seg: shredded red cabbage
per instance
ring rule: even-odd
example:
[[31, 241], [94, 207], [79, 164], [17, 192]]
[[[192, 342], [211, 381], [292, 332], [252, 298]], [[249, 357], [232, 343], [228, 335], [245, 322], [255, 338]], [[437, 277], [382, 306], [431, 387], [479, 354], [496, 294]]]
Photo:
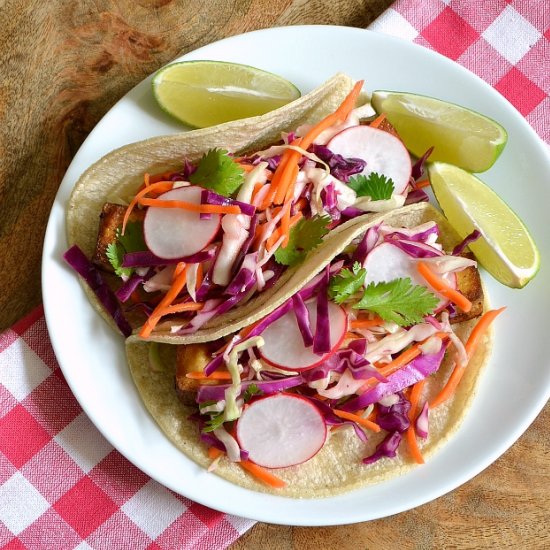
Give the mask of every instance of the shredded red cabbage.
[[256, 271], [258, 252], [252, 252], [244, 257], [242, 264], [236, 275], [226, 288], [224, 294], [232, 296], [247, 292], [252, 289], [257, 280], [256, 275]]
[[434, 224], [422, 231], [417, 231], [414, 229], [409, 230], [405, 229], [398, 230], [386, 235], [385, 240], [403, 240], [410, 241], [421, 242], [425, 243], [429, 238], [429, 237], [434, 235], [438, 237], [440, 232], [437, 224]]
[[370, 227], [364, 235], [362, 239], [352, 255], [351, 262], [352, 266], [355, 262], [359, 262], [362, 266], [365, 261], [367, 255], [375, 246], [378, 241], [379, 237], [379, 230], [380, 224]]
[[241, 214], [250, 217], [254, 215], [256, 210], [255, 206], [251, 204], [236, 200], [223, 196], [208, 189], [204, 189], [201, 193], [201, 204], [205, 204], [225, 206], [239, 206], [241, 210]]
[[421, 242], [408, 241], [404, 240], [390, 240], [391, 244], [397, 247], [410, 256], [416, 258], [426, 258], [442, 256], [444, 254], [437, 249]]
[[313, 343], [313, 336], [310, 323], [309, 312], [303, 300], [299, 294], [295, 294], [292, 298], [294, 312], [299, 330], [300, 330], [305, 347], [310, 347]]
[[258, 217], [256, 214], [251, 217], [250, 222], [248, 229], [248, 235], [242, 245], [237, 255], [233, 265], [233, 275], [238, 271], [238, 266], [240, 266], [251, 246], [254, 239], [256, 227], [258, 222]]
[[330, 341], [330, 326], [329, 315], [328, 292], [328, 286], [330, 278], [330, 268], [328, 265], [323, 274], [317, 295], [317, 315], [315, 332], [313, 340], [313, 352], [320, 355], [330, 352], [331, 348]]
[[[282, 378], [278, 380], [262, 381], [254, 380], [241, 382], [241, 395], [250, 385], [254, 384], [265, 395], [269, 395], [275, 393], [301, 385], [303, 382], [302, 376], [295, 376]], [[211, 385], [200, 385], [196, 398], [196, 402], [201, 403], [207, 401], [219, 401], [225, 399], [225, 390], [231, 386], [229, 384]]]
[[434, 147], [430, 147], [424, 154], [421, 158], [419, 158], [412, 168], [411, 176], [415, 181], [420, 179], [425, 173], [424, 165], [429, 157], [433, 151]]
[[169, 259], [159, 258], [149, 251], [142, 251], [126, 253], [123, 258], [122, 267], [128, 268], [143, 267], [150, 267], [176, 264], [180, 262], [189, 263], [202, 263], [211, 259], [215, 256], [216, 248], [201, 251], [189, 256], [173, 259]]
[[333, 153], [330, 149], [323, 145], [314, 144], [308, 149], [312, 152], [329, 166], [330, 172], [337, 179], [344, 182], [348, 182], [350, 177], [355, 174], [361, 173], [366, 166], [366, 162], [362, 159], [356, 158], [346, 158], [338, 154]]
[[115, 292], [116, 298], [122, 303], [126, 302], [137, 288], [141, 284], [151, 276], [153, 270], [149, 270], [149, 272], [145, 275], [138, 275], [137, 273], [133, 273], [128, 280], [123, 283]]
[[218, 307], [222, 301], [221, 299], [208, 299], [205, 303], [203, 308], [198, 311], [187, 326], [177, 331], [176, 334], [179, 335], [191, 334], [195, 332], [218, 313]]
[[403, 435], [396, 431], [388, 434], [384, 440], [377, 446], [375, 452], [368, 457], [365, 457], [362, 462], [367, 465], [371, 464], [382, 458], [395, 458], [397, 451]]
[[438, 370], [442, 361], [445, 351], [447, 345], [443, 344], [437, 353], [431, 354], [422, 354], [414, 359], [403, 368], [387, 377], [388, 381], [385, 383], [380, 383], [356, 397], [341, 405], [340, 409], [350, 412], [365, 408], [369, 405], [377, 402], [384, 397], [398, 392], [415, 383], [427, 377]]
[[132, 329], [125, 317], [119, 303], [98, 269], [91, 263], [83, 252], [77, 245], [73, 245], [64, 253], [63, 257], [68, 264], [82, 277], [95, 294], [112, 318], [123, 335], [128, 338], [132, 333]]
[[476, 229], [471, 233], [460, 243], [454, 248], [451, 254], [456, 256], [461, 254], [467, 246], [478, 239], [481, 235], [479, 230]]
[[334, 185], [331, 183], [325, 187], [321, 193], [321, 198], [324, 208], [329, 214], [333, 221], [338, 221], [341, 217], [341, 213], [338, 208], [337, 199], [337, 193]]
[[424, 404], [422, 409], [415, 422], [415, 430], [417, 435], [425, 440], [428, 436], [429, 416], [429, 405], [427, 400]]
[[408, 193], [405, 201], [404, 206], [421, 202], [429, 202], [429, 197], [423, 189], [418, 188], [412, 190]]
[[396, 403], [390, 406], [385, 406], [379, 403], [376, 419], [377, 424], [383, 429], [390, 432], [396, 431], [402, 433], [406, 431], [410, 426], [410, 421], [408, 415], [411, 404], [400, 391], [398, 394], [399, 399]]

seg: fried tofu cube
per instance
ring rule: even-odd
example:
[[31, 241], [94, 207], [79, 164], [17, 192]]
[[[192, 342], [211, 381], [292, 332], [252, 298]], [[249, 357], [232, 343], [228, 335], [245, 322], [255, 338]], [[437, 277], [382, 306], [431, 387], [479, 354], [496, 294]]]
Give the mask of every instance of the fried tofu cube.
[[195, 398], [200, 385], [214, 385], [219, 383], [215, 381], [191, 379], [186, 376], [190, 372], [203, 372], [205, 368], [212, 358], [209, 345], [200, 343], [198, 344], [178, 345], [176, 355], [176, 367], [175, 382], [176, 392], [181, 401], [186, 405], [196, 405]]
[[475, 266], [470, 266], [456, 273], [457, 279], [457, 289], [472, 303], [472, 307], [470, 311], [466, 313], [457, 308], [457, 314], [451, 318], [451, 323], [459, 323], [479, 316], [483, 313], [484, 297], [479, 270]]

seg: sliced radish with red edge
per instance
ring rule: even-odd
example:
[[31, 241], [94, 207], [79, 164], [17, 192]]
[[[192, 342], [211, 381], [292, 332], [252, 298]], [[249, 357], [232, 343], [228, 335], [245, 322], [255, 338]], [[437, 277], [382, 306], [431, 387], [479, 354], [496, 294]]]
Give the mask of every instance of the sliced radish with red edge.
[[285, 393], [281, 393], [257, 399], [244, 409], [237, 423], [236, 434], [240, 447], [249, 453], [249, 460], [260, 466], [268, 468], [283, 468], [300, 464], [312, 458], [324, 445], [327, 435], [327, 428], [323, 417], [315, 405], [308, 400], [300, 396]]
[[[260, 349], [261, 356], [268, 363], [283, 370], [302, 371], [312, 368], [322, 363], [339, 348], [345, 336], [347, 329], [347, 315], [341, 306], [329, 301], [328, 310], [330, 333], [330, 351], [321, 355], [314, 353], [312, 346], [306, 347], [293, 310], [288, 312], [265, 329], [261, 335], [265, 343]], [[316, 299], [305, 303], [308, 311], [312, 333], [315, 333], [317, 318]]]
[[[144, 222], [144, 233], [145, 241], [150, 251], [157, 256], [164, 259], [173, 259], [188, 256], [199, 252], [214, 239], [220, 226], [221, 216], [213, 213], [208, 219], [200, 219], [199, 213], [179, 208], [166, 208], [150, 206], [146, 212]], [[173, 189], [159, 196], [157, 200], [170, 201], [182, 201], [194, 204], [200, 205], [202, 188], [197, 186], [190, 186]]]
[[359, 125], [344, 130], [336, 135], [328, 142], [327, 146], [333, 153], [341, 155], [346, 158], [360, 158], [366, 162], [366, 166], [362, 173], [367, 176], [373, 171], [392, 179], [394, 184], [394, 194], [402, 194], [406, 189], [410, 180], [412, 169], [410, 156], [406, 148], [398, 138], [387, 132], [379, 129], [363, 125]]

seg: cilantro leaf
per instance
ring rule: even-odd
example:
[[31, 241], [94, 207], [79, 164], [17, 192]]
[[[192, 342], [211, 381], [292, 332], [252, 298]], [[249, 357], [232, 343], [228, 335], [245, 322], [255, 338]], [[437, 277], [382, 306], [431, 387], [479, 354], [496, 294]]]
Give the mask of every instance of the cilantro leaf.
[[228, 151], [223, 149], [212, 149], [203, 155], [198, 164], [197, 170], [188, 177], [190, 182], [212, 190], [219, 194], [229, 197], [241, 186], [244, 180], [244, 170], [228, 155]]
[[144, 239], [142, 222], [128, 222], [126, 226], [124, 235], [121, 234], [121, 228], [118, 228], [116, 232], [116, 237], [118, 241], [123, 247], [126, 252], [134, 252], [148, 250]]
[[401, 326], [407, 326], [421, 322], [424, 316], [433, 312], [439, 302], [438, 298], [425, 287], [420, 285], [413, 285], [410, 278], [401, 278], [388, 282], [372, 283], [368, 285], [361, 300], [352, 307], [356, 309], [366, 309], [377, 314], [386, 321], [392, 321]]
[[348, 185], [350, 187], [355, 191], [358, 197], [369, 196], [373, 201], [378, 200], [385, 200], [390, 199], [394, 190], [394, 183], [392, 179], [380, 174], [376, 172], [371, 172], [368, 176], [360, 175], [350, 178]]
[[253, 396], [259, 396], [263, 395], [263, 391], [255, 384], [250, 384], [246, 389], [243, 394], [243, 398], [245, 403], [246, 403], [251, 400]]
[[343, 303], [356, 293], [362, 288], [366, 274], [366, 270], [362, 268], [360, 262], [355, 262], [351, 270], [347, 269], [342, 269], [340, 273], [332, 277], [329, 283], [329, 297], [338, 304]]
[[133, 268], [123, 268], [122, 263], [125, 252], [124, 247], [120, 244], [116, 242], [111, 242], [107, 247], [106, 251], [106, 255], [114, 270], [116, 275], [120, 277], [130, 277], [133, 271]]
[[289, 236], [289, 242], [285, 248], [279, 247], [275, 253], [275, 258], [278, 263], [289, 266], [294, 266], [304, 259], [308, 252], [318, 246], [322, 242], [322, 238], [329, 232], [328, 226], [331, 221], [330, 216], [315, 216], [309, 219], [302, 218], [290, 231]]
[[211, 432], [222, 426], [224, 422], [224, 412], [219, 413], [211, 416], [210, 420], [207, 421], [205, 426], [202, 431], [205, 432]]
[[122, 268], [124, 253], [148, 250], [144, 240], [142, 222], [129, 222], [126, 226], [124, 235], [121, 234], [121, 227], [117, 228], [115, 234], [116, 240], [108, 245], [106, 251], [106, 255], [114, 270], [116, 275], [120, 277], [130, 277], [133, 272], [133, 268]]

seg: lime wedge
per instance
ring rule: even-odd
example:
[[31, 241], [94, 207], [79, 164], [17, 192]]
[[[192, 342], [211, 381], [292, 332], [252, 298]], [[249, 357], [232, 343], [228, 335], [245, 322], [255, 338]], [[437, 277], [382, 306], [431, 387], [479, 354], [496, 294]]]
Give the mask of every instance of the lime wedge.
[[189, 61], [170, 65], [160, 70], [154, 75], [152, 84], [154, 96], [162, 109], [182, 122], [193, 127], [207, 127], [225, 122], [263, 114], [282, 106], [300, 97], [300, 91], [290, 82], [279, 76], [250, 66], [216, 61]]
[[440, 161], [453, 164], [471, 172], [483, 172], [493, 165], [507, 142], [507, 132], [500, 124], [485, 116], [460, 106], [429, 97], [415, 94], [389, 91], [375, 91], [372, 95], [372, 105], [378, 114], [385, 113], [389, 121], [396, 129], [408, 150], [419, 158], [431, 147], [435, 147], [429, 161]]
[[481, 237], [469, 245], [480, 264], [500, 282], [510, 287], [520, 288], [526, 285], [537, 273], [540, 263], [539, 252], [530, 234], [521, 220], [497, 194], [474, 175], [452, 165], [436, 162], [428, 166], [429, 177], [435, 197], [448, 220], [463, 238], [470, 234], [475, 228], [481, 232]]

